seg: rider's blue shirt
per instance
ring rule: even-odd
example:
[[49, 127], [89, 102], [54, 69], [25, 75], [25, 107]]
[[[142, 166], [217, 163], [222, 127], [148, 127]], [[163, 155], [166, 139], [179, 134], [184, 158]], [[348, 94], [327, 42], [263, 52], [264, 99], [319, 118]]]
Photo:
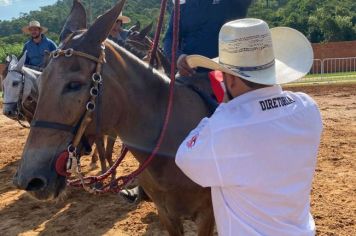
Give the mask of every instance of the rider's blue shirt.
[[43, 67], [43, 61], [45, 53], [45, 51], [47, 51], [51, 52], [57, 49], [57, 45], [50, 39], [49, 40], [46, 36], [42, 35], [42, 39], [40, 43], [36, 43], [31, 39], [26, 42], [23, 49], [23, 54], [26, 50], [27, 52], [25, 64], [26, 65], [27, 65], [39, 67]]

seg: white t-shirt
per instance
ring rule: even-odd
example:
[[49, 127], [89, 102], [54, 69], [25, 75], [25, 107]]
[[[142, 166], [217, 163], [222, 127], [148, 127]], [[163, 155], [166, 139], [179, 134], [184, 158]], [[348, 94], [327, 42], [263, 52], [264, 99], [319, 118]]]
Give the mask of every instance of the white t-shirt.
[[315, 235], [315, 224], [310, 212], [310, 193], [322, 128], [322, 122], [319, 110], [314, 101], [307, 94], [282, 91], [281, 86], [276, 86], [259, 89], [242, 95], [225, 104], [220, 105], [212, 117], [203, 119], [196, 129], [192, 131], [179, 148], [176, 158], [176, 163], [188, 177], [203, 187], [211, 187], [211, 191], [215, 217], [219, 235], [228, 236], [298, 236]]

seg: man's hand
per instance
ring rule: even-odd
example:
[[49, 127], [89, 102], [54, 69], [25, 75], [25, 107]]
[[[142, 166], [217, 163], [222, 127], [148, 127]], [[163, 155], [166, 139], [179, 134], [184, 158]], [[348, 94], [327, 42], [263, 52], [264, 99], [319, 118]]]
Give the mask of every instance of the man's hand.
[[181, 76], [186, 77], [190, 77], [194, 75], [195, 74], [195, 70], [189, 66], [186, 60], [187, 55], [185, 54], [181, 54], [183, 55], [180, 55], [177, 61], [177, 68], [180, 75]]

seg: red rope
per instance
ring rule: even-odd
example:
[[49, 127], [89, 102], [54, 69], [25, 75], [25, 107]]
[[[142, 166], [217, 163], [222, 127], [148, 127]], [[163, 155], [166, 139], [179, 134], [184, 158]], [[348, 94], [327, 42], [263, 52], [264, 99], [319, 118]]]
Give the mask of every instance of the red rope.
[[157, 29], [156, 30], [153, 44], [152, 49], [150, 55], [150, 59], [149, 64], [152, 65], [154, 64], [154, 59], [158, 48], [159, 42], [160, 37], [163, 24], [164, 17], [167, 6], [167, 0], [162, 0], [161, 3], [160, 13], [158, 21]]
[[[157, 144], [152, 153], [138, 169], [126, 177], [135, 177], [143, 171], [157, 154], [163, 142], [167, 129], [170, 118], [172, 112], [174, 93], [175, 75], [176, 63], [172, 63], [171, 66], [171, 74], [170, 76], [171, 78], [169, 90], [169, 95], [166, 113], [164, 121], [162, 130], [158, 140]], [[179, 0], [175, 0], [174, 15], [173, 41], [172, 50], [172, 62], [174, 62], [176, 58], [176, 53], [178, 45], [179, 24], [180, 10], [180, 2]], [[166, 0], [162, 0], [162, 2], [164, 1]]]
[[[94, 183], [102, 181], [112, 174], [117, 168], [120, 164], [126, 155], [128, 151], [127, 147], [125, 146], [123, 146], [119, 157], [115, 162], [110, 168], [110, 169], [103, 174], [98, 176], [93, 176], [85, 177], [84, 179], [85, 183], [89, 185]], [[81, 185], [81, 181], [78, 179], [70, 181], [70, 180], [67, 181], [67, 185], [74, 187], [82, 187]]]
[[[171, 63], [171, 78], [169, 90], [169, 95], [166, 113], [162, 129], [156, 146], [150, 155], [139, 168], [130, 174], [126, 176], [120, 177], [115, 180], [118, 182], [123, 182], [116, 187], [121, 189], [120, 186], [124, 186], [131, 181], [141, 173], [150, 163], [157, 154], [163, 142], [168, 126], [168, 125], [172, 111], [174, 94], [175, 74], [176, 67], [176, 63]], [[174, 13], [174, 24], [173, 33], [172, 56], [172, 62], [174, 62], [176, 58], [176, 53], [178, 46], [179, 25], [180, 11], [180, 0], [175, 0]], [[162, 0], [162, 3], [166, 0]]]

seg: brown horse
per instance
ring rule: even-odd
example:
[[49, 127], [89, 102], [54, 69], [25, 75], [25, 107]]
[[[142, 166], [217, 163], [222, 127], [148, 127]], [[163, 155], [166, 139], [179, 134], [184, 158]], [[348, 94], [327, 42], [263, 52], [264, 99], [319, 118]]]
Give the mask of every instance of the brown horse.
[[[101, 123], [97, 124], [94, 118], [85, 131], [87, 137], [96, 136], [96, 125], [100, 126], [101, 132], [105, 134], [115, 132], [128, 147], [136, 159], [141, 163], [146, 159], [154, 147], [161, 130], [166, 109], [169, 90], [169, 79], [124, 49], [106, 40], [112, 26], [122, 9], [124, 1], [120, 2], [110, 10], [99, 18], [95, 22], [87, 31], [83, 30], [86, 26], [84, 8], [78, 1], [74, 1], [74, 5], [65, 25], [61, 35], [63, 50], [72, 48], [77, 52], [82, 52], [96, 58], [100, 56], [105, 45], [106, 62], [103, 66], [101, 72], [103, 79], [102, 90]], [[159, 214], [159, 218], [171, 235], [183, 235], [182, 217], [189, 218], [197, 221], [199, 235], [203, 236], [212, 235], [214, 224], [214, 219], [211, 201], [210, 189], [199, 186], [186, 177], [176, 165], [174, 157], [178, 147], [190, 130], [196, 126], [203, 116], [207, 116], [209, 112], [208, 108], [198, 94], [183, 85], [176, 85], [171, 120], [163, 143], [157, 156], [139, 177], [139, 183], [155, 204]], [[77, 54], [70, 57], [62, 56], [52, 59], [42, 74], [40, 85], [40, 93], [34, 120], [38, 122], [59, 123], [69, 126], [75, 126], [79, 123], [85, 111], [85, 106], [88, 101], [92, 75], [96, 69], [97, 63]], [[43, 200], [57, 198], [65, 188], [66, 179], [55, 171], [55, 165], [59, 154], [65, 149], [74, 137], [71, 133], [46, 127], [32, 127], [24, 149], [22, 158], [14, 179], [14, 185], [29, 192], [35, 197]]]

